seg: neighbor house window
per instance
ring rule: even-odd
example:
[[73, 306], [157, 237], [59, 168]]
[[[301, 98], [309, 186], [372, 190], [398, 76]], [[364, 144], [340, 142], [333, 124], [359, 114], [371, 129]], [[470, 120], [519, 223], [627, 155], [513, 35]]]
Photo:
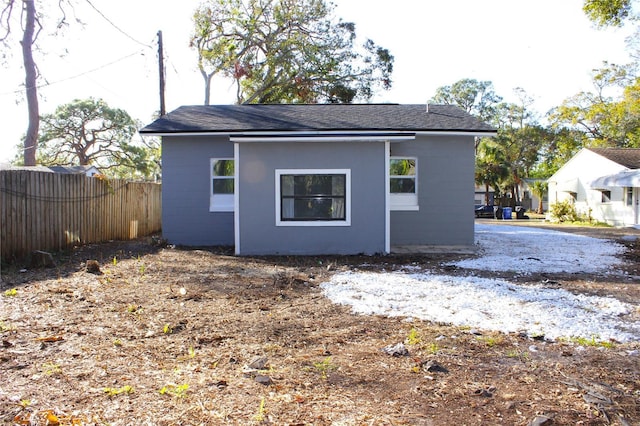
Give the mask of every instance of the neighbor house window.
[[610, 203], [611, 201], [611, 191], [609, 190], [602, 190], [601, 193], [601, 202], [604, 203]]
[[211, 186], [210, 211], [234, 211], [234, 174], [235, 176], [234, 160], [227, 158], [215, 158], [210, 161], [211, 167]]
[[634, 188], [632, 187], [627, 187], [625, 191], [625, 202], [626, 206], [633, 206], [633, 196]]
[[392, 210], [418, 210], [418, 165], [417, 158], [407, 157], [390, 157], [389, 170], [390, 201]]
[[350, 169], [315, 170], [276, 170], [276, 225], [281, 226], [350, 226]]

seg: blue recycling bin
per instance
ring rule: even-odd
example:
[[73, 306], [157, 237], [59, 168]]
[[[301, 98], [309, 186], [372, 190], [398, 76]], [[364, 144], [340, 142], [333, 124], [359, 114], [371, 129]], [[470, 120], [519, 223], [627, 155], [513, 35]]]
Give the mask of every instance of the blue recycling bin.
[[503, 219], [507, 220], [508, 219], [512, 219], [512, 208], [510, 207], [503, 207]]

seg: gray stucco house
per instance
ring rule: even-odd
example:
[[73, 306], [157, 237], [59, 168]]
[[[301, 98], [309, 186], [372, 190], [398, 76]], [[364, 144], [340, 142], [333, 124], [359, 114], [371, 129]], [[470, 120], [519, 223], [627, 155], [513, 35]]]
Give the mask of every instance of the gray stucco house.
[[495, 135], [495, 129], [454, 106], [434, 105], [361, 104], [183, 106], [141, 129], [140, 134], [162, 136], [163, 200], [163, 235], [170, 243], [185, 245], [233, 245], [237, 255], [290, 254], [365, 254], [388, 253], [398, 246], [472, 246], [474, 242], [474, 137]]

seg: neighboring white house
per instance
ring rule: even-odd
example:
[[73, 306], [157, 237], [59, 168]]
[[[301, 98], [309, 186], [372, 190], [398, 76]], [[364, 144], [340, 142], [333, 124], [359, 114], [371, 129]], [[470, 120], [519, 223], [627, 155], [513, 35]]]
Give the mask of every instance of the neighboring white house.
[[640, 149], [626, 148], [583, 148], [553, 175], [548, 180], [549, 205], [567, 200], [574, 203], [577, 211], [581, 214], [588, 215], [595, 220], [605, 222], [615, 226], [631, 226], [640, 224], [640, 207], [638, 202], [640, 197]]

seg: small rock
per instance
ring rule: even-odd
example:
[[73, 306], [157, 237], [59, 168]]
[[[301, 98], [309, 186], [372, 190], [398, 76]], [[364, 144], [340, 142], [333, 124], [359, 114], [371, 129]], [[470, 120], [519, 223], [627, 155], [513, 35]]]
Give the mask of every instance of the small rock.
[[255, 376], [255, 381], [263, 385], [268, 386], [272, 384], [273, 383], [271, 378], [268, 376], [259, 374]]
[[246, 366], [250, 369], [259, 370], [264, 370], [268, 362], [268, 358], [266, 357], [257, 357], [250, 363]]
[[99, 275], [102, 274], [98, 261], [94, 260], [87, 260], [86, 265], [86, 272]]
[[395, 357], [406, 356], [410, 355], [408, 350], [403, 343], [399, 343], [395, 345], [389, 345], [383, 348], [382, 351], [386, 353]]
[[53, 254], [43, 251], [38, 250], [31, 253], [30, 260], [30, 266], [32, 269], [44, 267], [49, 268], [54, 268], [56, 265], [52, 255]]
[[548, 426], [553, 424], [553, 419], [543, 415], [538, 415], [540, 416], [537, 416], [530, 422], [528, 426]]
[[430, 372], [438, 372], [446, 373], [450, 372], [444, 367], [434, 361], [430, 360], [425, 363], [422, 363], [422, 368]]
[[478, 389], [474, 391], [473, 395], [476, 396], [491, 398], [493, 395], [494, 394], [487, 389]]

